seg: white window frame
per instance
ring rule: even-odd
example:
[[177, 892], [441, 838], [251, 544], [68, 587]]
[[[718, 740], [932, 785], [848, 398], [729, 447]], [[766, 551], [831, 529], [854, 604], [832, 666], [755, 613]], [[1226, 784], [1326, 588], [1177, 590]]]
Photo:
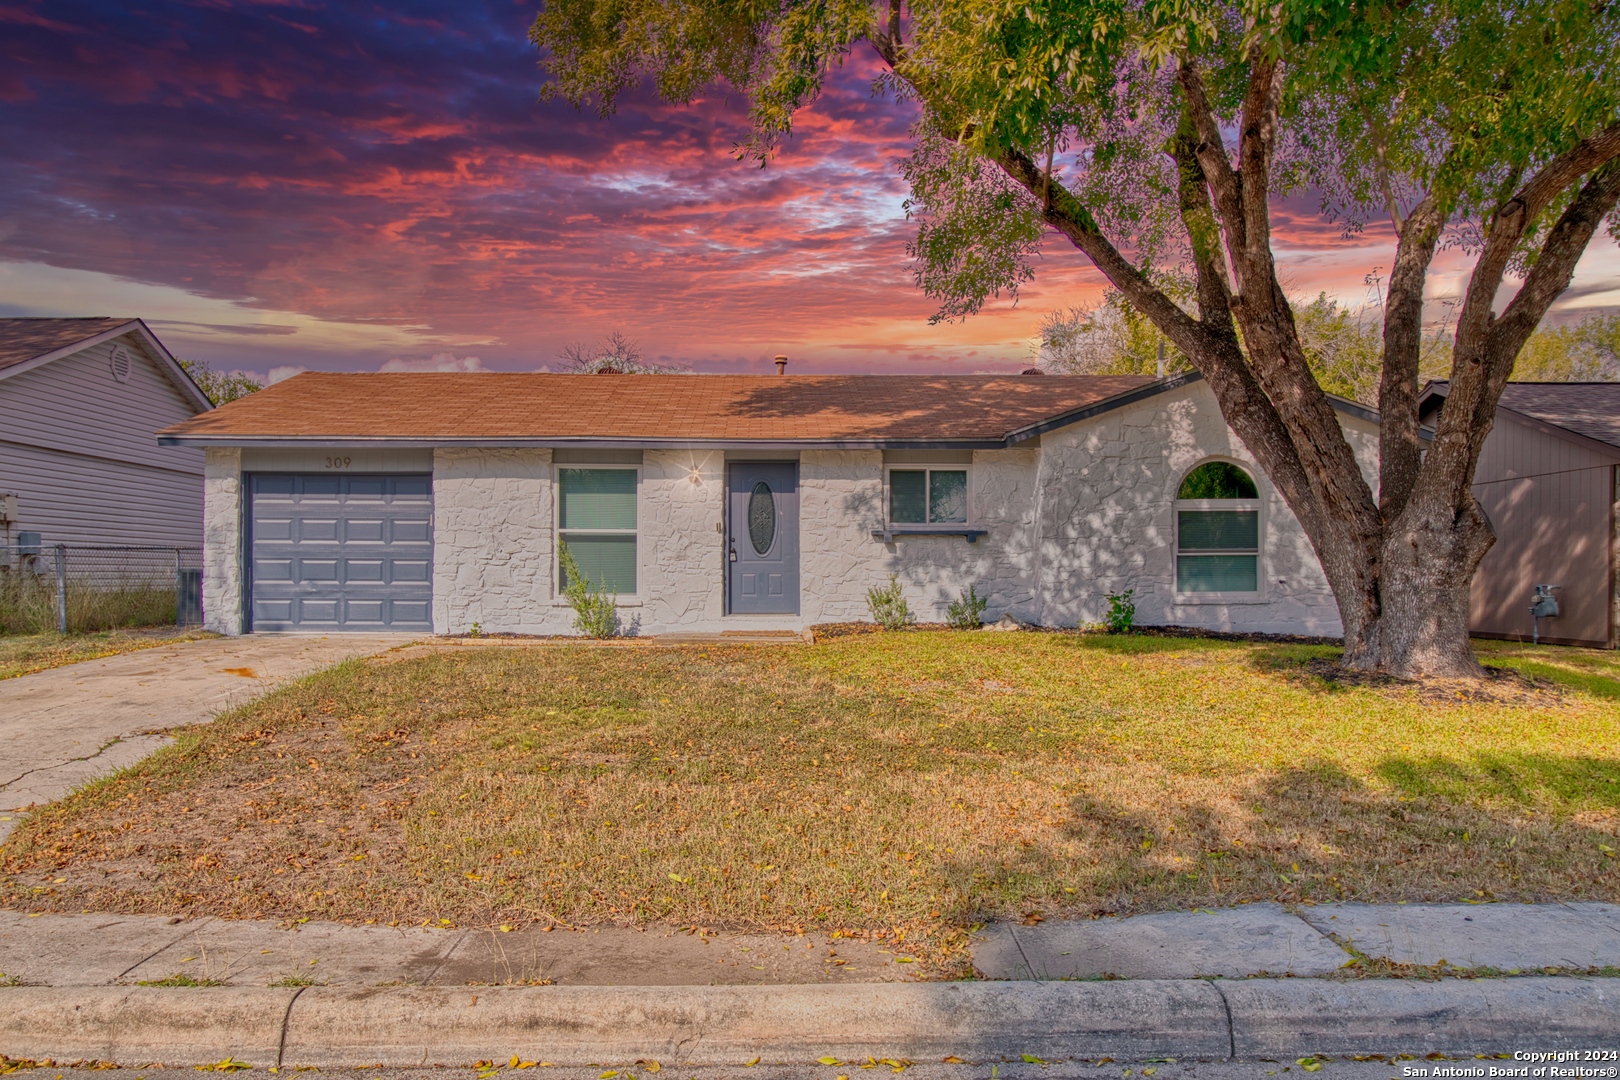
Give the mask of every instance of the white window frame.
[[[885, 464], [883, 478], [883, 517], [886, 527], [898, 530], [914, 530], [935, 527], [946, 530], [972, 528], [975, 521], [973, 493], [973, 470], [971, 464], [962, 462], [924, 463], [896, 462]], [[931, 501], [931, 473], [935, 471], [962, 472], [965, 476], [965, 489], [966, 513], [962, 522], [934, 522], [927, 519], [931, 504], [925, 508], [925, 520], [920, 522], [899, 522], [891, 519], [892, 503], [892, 485], [891, 476], [894, 471], [915, 472], [921, 471], [930, 475], [925, 478], [925, 496]]]
[[[1268, 523], [1263, 496], [1252, 499], [1204, 499], [1194, 500], [1172, 499], [1171, 560], [1171, 581], [1176, 605], [1213, 605], [1254, 604], [1268, 602], [1265, 544]], [[1183, 552], [1180, 546], [1180, 513], [1184, 511], [1217, 510], [1255, 512], [1257, 516], [1256, 546], [1253, 551], [1229, 549], [1214, 551], [1198, 550]], [[1252, 553], [1256, 561], [1256, 590], [1251, 592], [1185, 592], [1180, 589], [1179, 561], [1182, 555], [1211, 555], [1215, 554], [1248, 555]], [[1199, 462], [1177, 476], [1172, 494], [1178, 492], [1188, 476], [1199, 467], [1216, 462], [1224, 462], [1240, 469], [1255, 483], [1258, 497], [1264, 494], [1257, 471], [1249, 464], [1225, 458], [1211, 458]]]
[[553, 549], [551, 559], [553, 596], [552, 607], [570, 606], [563, 593], [560, 559], [561, 543], [564, 533], [591, 535], [624, 535], [628, 530], [564, 528], [561, 522], [561, 472], [565, 470], [604, 470], [633, 471], [635, 476], [636, 525], [634, 531], [636, 543], [635, 567], [637, 592], [615, 594], [618, 607], [642, 606], [642, 588], [645, 577], [647, 561], [641, 540], [645, 533], [643, 489], [643, 465], [618, 462], [567, 462], [552, 464], [552, 529]]

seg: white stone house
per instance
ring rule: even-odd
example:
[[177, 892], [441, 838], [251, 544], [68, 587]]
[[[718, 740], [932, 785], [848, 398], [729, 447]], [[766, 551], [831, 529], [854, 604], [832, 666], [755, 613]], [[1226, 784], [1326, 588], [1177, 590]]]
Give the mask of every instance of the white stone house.
[[[1302, 528], [1223, 420], [1210, 390], [1198, 377], [778, 376], [308, 373], [160, 432], [164, 445], [205, 449], [205, 623], [218, 632], [384, 630], [571, 634], [572, 614], [561, 594], [560, 544], [566, 543], [587, 577], [615, 591], [624, 621], [641, 634], [781, 629], [868, 618], [866, 591], [896, 573], [919, 620], [943, 620], [948, 604], [971, 586], [990, 602], [985, 616], [1066, 627], [1100, 620], [1109, 594], [1134, 590], [1138, 623], [1332, 636], [1341, 630], [1332, 596]], [[1343, 427], [1369, 475], [1376, 471], [1377, 415], [1350, 402], [1337, 402]], [[1219, 498], [1186, 498], [1213, 467], [1239, 485]]]

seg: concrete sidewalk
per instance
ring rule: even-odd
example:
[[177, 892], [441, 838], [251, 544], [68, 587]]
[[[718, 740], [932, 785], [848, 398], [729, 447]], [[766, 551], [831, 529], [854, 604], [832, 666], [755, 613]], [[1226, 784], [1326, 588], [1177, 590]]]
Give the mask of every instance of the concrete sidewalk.
[[[815, 1071], [822, 1057], [852, 1067], [871, 1059], [982, 1061], [1196, 1058], [1291, 1058], [1306, 1054], [1477, 1054], [1610, 1047], [1620, 1026], [1620, 979], [1531, 974], [1543, 968], [1586, 971], [1613, 967], [1620, 958], [1620, 909], [1607, 904], [1501, 905], [1322, 905], [1291, 912], [1272, 905], [1059, 924], [987, 927], [976, 935], [973, 956], [986, 981], [920, 983], [896, 950], [824, 936], [700, 935], [665, 930], [521, 931], [403, 929], [134, 916], [0, 914], [0, 1053], [13, 1057], [195, 1065], [231, 1057], [259, 1065], [409, 1067], [509, 1060], [628, 1066], [646, 1060], [706, 1067], [741, 1066], [753, 1059]], [[1352, 957], [1346, 949], [1398, 963], [1523, 970], [1521, 978], [1422, 979], [1263, 976], [1329, 976]]]
[[252, 635], [238, 638], [213, 638], [136, 651], [0, 681], [0, 841], [13, 829], [19, 810], [54, 800], [87, 781], [132, 764], [167, 742], [164, 730], [208, 720], [281, 684], [350, 658], [373, 654], [418, 640], [418, 636], [384, 635]]
[[[822, 935], [701, 934], [668, 928], [526, 929], [516, 930], [410, 928], [127, 915], [37, 915], [0, 910], [0, 977], [17, 985], [80, 987], [187, 981], [244, 987], [283, 985], [464, 987], [521, 984], [678, 986], [916, 981], [918, 967], [903, 948]], [[1620, 906], [1585, 904], [1316, 905], [1292, 912], [1268, 903], [1223, 910], [1024, 925], [992, 924], [973, 934], [970, 957], [985, 979], [1016, 981], [1316, 977], [1337, 972], [1358, 954], [1376, 960], [1480, 974], [1568, 972], [1603, 973], [1620, 967]]]

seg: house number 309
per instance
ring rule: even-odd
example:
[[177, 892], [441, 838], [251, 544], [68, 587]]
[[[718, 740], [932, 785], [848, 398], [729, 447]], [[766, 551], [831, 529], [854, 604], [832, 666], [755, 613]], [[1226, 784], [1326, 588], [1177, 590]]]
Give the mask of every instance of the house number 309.
[[344, 469], [351, 466], [351, 457], [325, 457], [325, 468], [330, 469]]

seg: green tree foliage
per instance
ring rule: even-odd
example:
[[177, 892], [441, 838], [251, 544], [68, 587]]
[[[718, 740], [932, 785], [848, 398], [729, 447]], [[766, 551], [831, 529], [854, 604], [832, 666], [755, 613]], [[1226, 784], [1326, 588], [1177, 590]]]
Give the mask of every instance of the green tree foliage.
[[1577, 323], [1554, 328], [1543, 328], [1531, 337], [1515, 362], [1513, 379], [1525, 381], [1570, 382], [1591, 381], [1620, 381], [1620, 314], [1598, 313], [1587, 315]]
[[214, 368], [206, 362], [176, 358], [180, 365], [215, 406], [222, 405], [263, 389], [263, 385], [246, 372], [241, 371], [223, 372]]
[[[531, 31], [551, 80], [546, 92], [611, 113], [621, 95], [648, 76], [667, 99], [688, 102], [714, 84], [729, 84], [747, 102], [752, 129], [736, 153], [764, 165], [791, 134], [793, 119], [858, 44], [870, 46], [886, 67], [879, 87], [919, 111], [912, 154], [901, 166], [917, 231], [912, 271], [946, 320], [971, 315], [993, 296], [1016, 297], [1052, 244], [1081, 253], [1204, 376], [1228, 423], [1260, 463], [1309, 536], [1340, 607], [1349, 666], [1405, 674], [1479, 675], [1468, 641], [1468, 581], [1494, 537], [1471, 491], [1481, 445], [1513, 362], [1554, 300], [1620, 199], [1620, 4], [1532, 0], [863, 0], [547, 0]], [[1348, 233], [1387, 218], [1397, 238], [1373, 364], [1359, 325], [1329, 307], [1297, 313], [1278, 278], [1269, 212], [1277, 196], [1307, 189]], [[1450, 342], [1450, 391], [1432, 444], [1420, 438], [1416, 405], [1425, 358], [1423, 287], [1440, 246], [1459, 247], [1475, 259]], [[1375, 368], [1382, 419], [1377, 487], [1367, 481], [1322, 384], [1363, 394]], [[1510, 273], [1524, 283], [1502, 304]], [[1186, 298], [1165, 284], [1190, 282]]]

